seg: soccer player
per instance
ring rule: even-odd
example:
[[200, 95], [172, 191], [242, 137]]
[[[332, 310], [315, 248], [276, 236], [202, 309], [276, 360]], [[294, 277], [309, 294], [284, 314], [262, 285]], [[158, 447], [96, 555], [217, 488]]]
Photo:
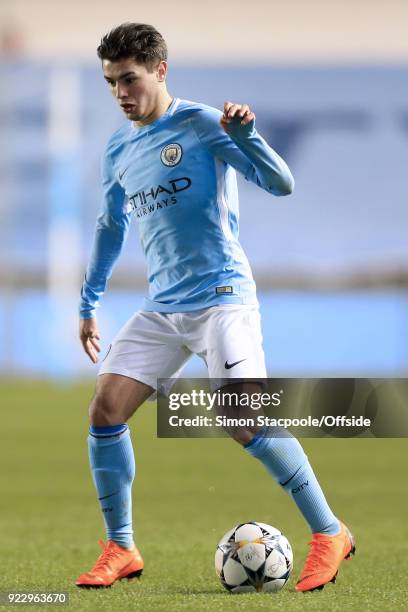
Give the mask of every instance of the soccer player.
[[[255, 286], [249, 264], [238, 239], [238, 202], [236, 172], [276, 197], [291, 194], [294, 182], [287, 165], [255, 130], [255, 115], [247, 105], [225, 102], [223, 112], [205, 105], [170, 96], [166, 88], [167, 50], [163, 37], [151, 25], [128, 23], [114, 29], [102, 38], [98, 51], [105, 80], [128, 120], [109, 140], [103, 162], [104, 203], [97, 222], [92, 252], [81, 293], [80, 314], [80, 338], [86, 354], [96, 363], [100, 339], [95, 311], [128, 233], [131, 217], [136, 222], [148, 269], [149, 295], [140, 311], [135, 313], [117, 334], [99, 371], [95, 395], [90, 405], [89, 460], [106, 527], [107, 541], [94, 567], [75, 581], [81, 587], [109, 586], [118, 579], [140, 575], [144, 562], [133, 540], [131, 490], [135, 472], [134, 456], [127, 420], [157, 389], [157, 379], [177, 376], [193, 352], [205, 360], [210, 378], [231, 379], [266, 378], [259, 312]], [[291, 436], [273, 436], [247, 431], [236, 437], [247, 453], [260, 460], [274, 478], [291, 496], [313, 532], [311, 548], [296, 588], [300, 592], [318, 588], [335, 578], [342, 560], [355, 551], [351, 534], [330, 509], [300, 443]]]

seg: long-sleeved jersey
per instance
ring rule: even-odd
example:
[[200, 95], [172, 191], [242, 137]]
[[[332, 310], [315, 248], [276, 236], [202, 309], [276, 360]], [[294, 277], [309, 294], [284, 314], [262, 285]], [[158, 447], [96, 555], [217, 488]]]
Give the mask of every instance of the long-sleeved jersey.
[[221, 112], [209, 106], [175, 98], [165, 113], [151, 124], [136, 128], [130, 121], [113, 134], [106, 149], [102, 169], [104, 196], [102, 211], [98, 217], [92, 252], [81, 293], [80, 315], [83, 319], [92, 317], [126, 239], [131, 218], [137, 222], [141, 244], [147, 261], [149, 295], [145, 300], [144, 309], [149, 311], [180, 312], [200, 309], [223, 303], [242, 304], [257, 304], [256, 289], [247, 258], [238, 240], [239, 213], [236, 169], [246, 178], [274, 195], [286, 195], [293, 190], [293, 178], [286, 164], [256, 131], [254, 121], [243, 127], [238, 119], [229, 124], [229, 135], [220, 126]]

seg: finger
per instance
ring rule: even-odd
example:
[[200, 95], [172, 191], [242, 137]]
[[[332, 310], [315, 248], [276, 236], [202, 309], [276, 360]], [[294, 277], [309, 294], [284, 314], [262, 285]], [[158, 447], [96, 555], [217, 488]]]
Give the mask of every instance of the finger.
[[227, 122], [230, 122], [233, 118], [241, 106], [242, 105], [231, 103], [233, 102], [226, 102], [224, 106], [224, 117]]
[[241, 106], [242, 105], [235, 104], [233, 104], [229, 107], [227, 115], [227, 119], [231, 119], [235, 117]]
[[230, 108], [233, 104], [233, 103], [229, 101], [225, 101], [227, 102], [224, 102], [224, 116], [226, 117]]
[[93, 347], [97, 352], [100, 352], [100, 345], [98, 339], [95, 337], [91, 338], [89, 340]]
[[94, 364], [97, 362], [97, 357], [95, 352], [91, 344], [91, 342], [89, 338], [85, 337], [86, 338], [81, 338], [81, 343], [85, 352]]
[[238, 116], [243, 118], [245, 115], [245, 114], [250, 112], [249, 106], [246, 104], [242, 104], [244, 105], [241, 105], [236, 114]]
[[90, 340], [87, 340], [85, 344], [84, 343], [84, 348], [86, 353], [89, 357], [93, 363], [97, 363], [98, 359], [97, 360], [97, 356], [91, 344], [90, 345]]
[[86, 342], [89, 339], [93, 339], [100, 340], [100, 336], [98, 332], [93, 332], [82, 330], [80, 334], [80, 338], [82, 343]]
[[255, 114], [252, 112], [250, 112], [246, 114], [241, 122], [242, 125], [246, 125], [255, 120]]
[[100, 336], [98, 332], [96, 331], [92, 331], [87, 334], [87, 336], [89, 339], [98, 341], [100, 340]]

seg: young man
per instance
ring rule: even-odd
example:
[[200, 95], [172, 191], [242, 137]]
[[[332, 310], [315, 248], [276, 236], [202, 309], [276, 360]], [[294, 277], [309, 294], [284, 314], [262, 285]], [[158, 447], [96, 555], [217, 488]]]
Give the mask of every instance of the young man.
[[[250, 267], [238, 239], [238, 202], [235, 170], [274, 196], [290, 195], [294, 181], [286, 164], [255, 131], [255, 115], [246, 104], [225, 103], [223, 113], [207, 106], [171, 97], [166, 89], [167, 51], [164, 39], [151, 25], [128, 23], [114, 29], [102, 39], [98, 52], [106, 82], [128, 120], [109, 140], [103, 163], [104, 206], [97, 222], [93, 249], [82, 289], [80, 311], [80, 337], [86, 354], [96, 363], [100, 337], [94, 313], [128, 232], [131, 216], [137, 221], [141, 243], [147, 259], [149, 290], [143, 309], [135, 314], [117, 334], [99, 372], [95, 395], [90, 406], [89, 453], [91, 468], [105, 522], [108, 541], [94, 567], [75, 582], [81, 587], [110, 586], [115, 580], [140, 574], [144, 562], [132, 539], [131, 489], [136, 469], [127, 421], [157, 388], [157, 379], [177, 376], [193, 352], [205, 359], [211, 379], [266, 378], [257, 297]], [[259, 459], [279, 484], [291, 495], [313, 532], [310, 552], [296, 588], [299, 592], [318, 588], [335, 578], [342, 560], [355, 550], [350, 532], [331, 512], [301, 445], [291, 436], [271, 437], [246, 431], [236, 438], [249, 454]]]

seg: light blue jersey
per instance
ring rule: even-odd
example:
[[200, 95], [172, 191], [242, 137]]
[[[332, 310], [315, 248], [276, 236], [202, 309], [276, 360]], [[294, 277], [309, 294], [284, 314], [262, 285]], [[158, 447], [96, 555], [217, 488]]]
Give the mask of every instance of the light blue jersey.
[[98, 218], [92, 253], [81, 292], [80, 314], [82, 318], [92, 318], [127, 236], [131, 217], [136, 221], [143, 250], [147, 260], [149, 296], [144, 303], [145, 311], [178, 312], [197, 310], [224, 303], [241, 304], [257, 304], [256, 289], [248, 261], [238, 239], [239, 214], [236, 169], [246, 178], [274, 195], [287, 195], [293, 190], [293, 178], [286, 164], [257, 133], [253, 122], [243, 127], [238, 119], [229, 124], [230, 135], [226, 134], [220, 124], [221, 112], [208, 106], [175, 98], [164, 115], [151, 124], [136, 128], [130, 121], [113, 134], [108, 144], [103, 163], [104, 205]]

